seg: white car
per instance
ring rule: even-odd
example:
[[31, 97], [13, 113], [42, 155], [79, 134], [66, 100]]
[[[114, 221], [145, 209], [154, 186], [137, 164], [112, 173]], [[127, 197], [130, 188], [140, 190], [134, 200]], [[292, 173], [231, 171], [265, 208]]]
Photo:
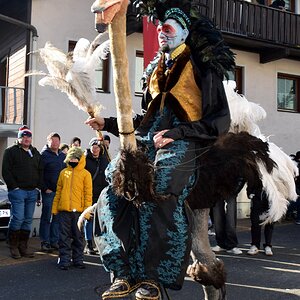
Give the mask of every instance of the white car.
[[7, 187], [0, 179], [0, 232], [5, 234], [4, 235], [6, 236], [7, 231], [10, 218], [10, 209], [11, 205], [8, 199], [8, 194]]

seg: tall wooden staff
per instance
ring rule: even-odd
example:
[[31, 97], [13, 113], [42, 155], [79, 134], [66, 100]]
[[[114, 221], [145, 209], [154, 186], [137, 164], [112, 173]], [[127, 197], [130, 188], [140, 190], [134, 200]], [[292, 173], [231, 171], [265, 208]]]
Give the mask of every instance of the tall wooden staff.
[[120, 136], [121, 149], [129, 149], [134, 152], [137, 149], [132, 118], [132, 104], [129, 79], [128, 62], [126, 47], [126, 15], [128, 3], [128, 0], [110, 1], [105, 2], [100, 0], [96, 0], [92, 7], [92, 11], [96, 14], [96, 24], [108, 24], [110, 42], [112, 47], [110, 47], [113, 70], [113, 80], [117, 115], [117, 119]]
[[154, 191], [154, 176], [153, 167], [144, 153], [137, 149], [132, 117], [132, 102], [130, 88], [128, 66], [128, 61], [126, 49], [126, 15], [128, 4], [128, 0], [113, 0], [109, 1], [97, 0], [93, 3], [91, 11], [95, 13], [95, 18], [96, 28], [105, 24], [109, 26], [109, 33], [113, 71], [113, 77], [115, 97], [117, 113], [117, 119], [120, 138], [121, 154], [113, 178], [113, 186], [117, 195], [122, 196], [130, 200], [152, 200], [157, 197]]

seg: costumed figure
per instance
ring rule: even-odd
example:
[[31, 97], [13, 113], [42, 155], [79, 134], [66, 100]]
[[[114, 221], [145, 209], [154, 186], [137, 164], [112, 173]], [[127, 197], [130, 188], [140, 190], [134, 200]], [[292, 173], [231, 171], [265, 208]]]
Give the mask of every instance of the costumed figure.
[[[105, 268], [113, 274], [113, 285], [101, 295], [104, 300], [124, 297], [136, 289], [135, 295], [136, 299], [160, 299], [160, 285], [166, 288], [181, 289], [187, 268], [191, 249], [191, 229], [188, 222], [186, 200], [198, 177], [198, 157], [205, 151], [207, 146], [212, 144], [220, 134], [228, 132], [230, 122], [230, 115], [222, 80], [226, 71], [234, 67], [233, 53], [224, 45], [220, 34], [207, 19], [195, 19], [193, 24], [190, 14], [191, 8], [190, 2], [175, 2], [167, 1], [156, 6], [160, 23], [157, 28], [160, 50], [157, 56], [146, 71], [143, 107], [148, 112], [143, 116], [135, 116], [133, 124], [136, 129], [135, 134], [139, 148], [143, 150], [154, 169], [154, 195], [141, 194], [139, 188], [131, 201], [126, 194], [122, 197], [116, 194], [122, 184], [114, 179], [121, 172], [130, 157], [125, 158], [124, 165], [120, 165], [120, 158], [114, 160], [107, 171], [110, 184], [100, 195], [95, 216], [95, 239]], [[107, 131], [119, 136], [123, 136], [116, 118], [98, 118], [86, 122], [94, 128]], [[217, 263], [215, 267], [220, 275], [219, 283], [207, 282], [220, 288], [224, 286], [225, 278], [222, 265]], [[201, 39], [201, 33], [206, 30], [211, 34], [211, 40]], [[131, 165], [135, 163], [136, 155], [133, 153]], [[141, 172], [138, 177], [140, 182], [144, 176]], [[124, 182], [126, 182], [126, 165]], [[215, 56], [221, 58], [216, 61]]]
[[[88, 119], [86, 123], [95, 129], [108, 131], [120, 137], [121, 150], [117, 158], [112, 161], [107, 171], [107, 178], [111, 184], [101, 192], [95, 211], [94, 236], [105, 268], [113, 274], [113, 285], [101, 295], [103, 299], [123, 298], [135, 290], [135, 299], [160, 299], [160, 286], [180, 290], [186, 271], [195, 280], [203, 285], [206, 299], [225, 299], [225, 272], [222, 262], [216, 258], [210, 248], [207, 232], [209, 209], [218, 200], [227, 198], [235, 187], [237, 175], [247, 182], [260, 178], [268, 193], [277, 197], [279, 205], [272, 206], [264, 217], [266, 222], [279, 220], [285, 211], [288, 197], [291, 193], [292, 186], [276, 166], [283, 166], [290, 179], [294, 174], [293, 164], [286, 160], [282, 163], [274, 157], [285, 157], [276, 147], [272, 147], [281, 155], [270, 157], [272, 145], [263, 139], [253, 136], [253, 132], [244, 123], [255, 123], [255, 116], [244, 114], [245, 119], [240, 119], [238, 109], [230, 122], [230, 115], [222, 80], [227, 71], [234, 69], [234, 55], [224, 44], [221, 34], [209, 20], [197, 14], [197, 7], [192, 7], [191, 1], [139, 1], [140, 15], [149, 15], [151, 20], [159, 20], [158, 30], [160, 50], [145, 72], [145, 90], [143, 101], [144, 115], [138, 115], [132, 120], [131, 96], [129, 87], [128, 64], [126, 53], [126, 18], [127, 0], [102, 1], [98, 0], [91, 7], [96, 16], [96, 28], [104, 31], [108, 23], [117, 111], [117, 118], [99, 118], [99, 107], [93, 95], [92, 70], [93, 59], [107, 47], [106, 42], [97, 48], [95, 40], [91, 45], [84, 39], [78, 42], [73, 55], [66, 55], [49, 45], [39, 51], [50, 73], [41, 83], [51, 85], [67, 93], [72, 101], [95, 118]], [[188, 267], [189, 254], [192, 249], [193, 264]], [[88, 209], [88, 213], [94, 210], [95, 206]], [[230, 125], [233, 132], [227, 133]], [[240, 131], [249, 129], [249, 133]], [[238, 94], [232, 93], [233, 99]]]

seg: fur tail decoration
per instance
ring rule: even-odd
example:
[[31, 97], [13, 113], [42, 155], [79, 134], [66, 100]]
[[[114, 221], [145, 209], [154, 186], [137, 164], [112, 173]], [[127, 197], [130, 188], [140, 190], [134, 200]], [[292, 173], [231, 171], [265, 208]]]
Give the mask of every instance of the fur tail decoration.
[[89, 207], [83, 211], [79, 217], [77, 224], [77, 228], [78, 227], [80, 231], [82, 227], [83, 226], [84, 220], [90, 220], [91, 218], [94, 214], [96, 207], [97, 203], [95, 203], [95, 204]]
[[[253, 182], [262, 177], [258, 165], [260, 162], [269, 174], [276, 165], [274, 161], [268, 155], [269, 148], [267, 143], [245, 132], [236, 134], [229, 133], [218, 138], [215, 144], [208, 150], [199, 157], [200, 163], [198, 174], [199, 179], [194, 189], [188, 199], [189, 204], [192, 209], [199, 209], [213, 206], [219, 199], [226, 199], [238, 193], [242, 181]], [[209, 204], [204, 202], [209, 200]]]
[[216, 289], [220, 289], [221, 288], [225, 285], [226, 279], [226, 274], [224, 266], [224, 264], [221, 260], [217, 259], [216, 259], [213, 264], [207, 265], [206, 264], [202, 264], [198, 261], [193, 262], [193, 264], [189, 266], [187, 270], [187, 274], [194, 280], [205, 286], [209, 285], [213, 285]]
[[116, 194], [121, 197], [125, 197], [125, 199], [139, 203], [146, 201], [150, 201], [157, 200], [163, 197], [156, 194], [154, 184], [154, 169], [152, 163], [148, 159], [143, 151], [139, 149], [135, 151], [131, 151], [130, 149], [122, 149], [120, 152], [120, 157], [117, 162], [116, 169], [113, 174], [113, 183], [112, 181], [113, 188]]

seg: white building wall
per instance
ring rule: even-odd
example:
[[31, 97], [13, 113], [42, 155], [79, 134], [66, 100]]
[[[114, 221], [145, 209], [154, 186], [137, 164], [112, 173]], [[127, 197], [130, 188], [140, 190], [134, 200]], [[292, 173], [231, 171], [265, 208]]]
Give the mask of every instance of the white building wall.
[[[300, 133], [292, 129], [300, 126], [300, 118], [298, 113], [278, 112], [276, 99], [277, 87], [277, 73], [281, 72], [300, 76], [300, 62], [284, 59], [265, 64], [259, 64], [259, 54], [233, 50], [236, 54], [236, 64], [244, 67], [244, 94], [250, 100], [261, 104], [267, 112], [267, 119], [260, 123], [262, 132], [266, 135], [272, 135], [271, 140], [283, 148], [286, 153], [294, 153], [300, 149]], [[41, 1], [33, 0], [32, 15], [32, 24], [37, 28], [39, 36], [37, 43], [38, 48], [44, 47], [46, 41], [50, 41], [58, 48], [67, 53], [68, 40], [77, 40], [82, 37], [93, 40], [97, 33], [94, 29], [94, 16], [90, 11], [90, 7], [93, 1], [79, 1], [63, 0]], [[64, 94], [50, 87], [44, 87], [36, 86], [36, 96], [34, 122], [34, 143], [39, 150], [44, 145], [47, 134], [52, 131], [58, 131], [62, 137], [62, 142], [69, 142], [72, 137], [79, 136], [82, 140], [83, 147], [87, 147], [89, 139], [95, 135], [83, 122], [88, 117], [85, 113], [77, 109]], [[132, 89], [132, 95], [134, 111], [139, 113], [140, 97], [134, 97], [135, 65], [135, 56], [136, 50], [142, 50], [142, 35], [137, 33], [127, 37], [127, 49], [129, 61], [129, 77]], [[103, 116], [115, 116], [115, 108], [112, 82], [111, 78], [110, 83], [110, 93], [100, 94], [98, 95], [104, 105]], [[112, 152], [116, 153], [119, 146], [117, 138], [112, 141]], [[39, 62], [37, 69], [44, 69], [43, 65]], [[110, 74], [112, 73], [110, 64]]]
[[[39, 36], [37, 40], [37, 48], [42, 48], [48, 40], [56, 47], [65, 52], [68, 52], [68, 44], [69, 40], [78, 40], [83, 37], [92, 41], [98, 33], [94, 30], [94, 16], [90, 11], [90, 7], [93, 2], [92, 0], [88, 1], [61, 0], [43, 1], [33, 0], [32, 5], [32, 23], [37, 29]], [[34, 126], [33, 131], [33, 144], [40, 150], [45, 143], [47, 134], [55, 130], [60, 134], [63, 142], [69, 143], [72, 137], [77, 136], [82, 139], [82, 148], [87, 147], [89, 141], [95, 134], [84, 122], [88, 117], [86, 113], [77, 109], [71, 102], [66, 95], [50, 87], [43, 87], [36, 85], [35, 113], [32, 118]], [[140, 103], [140, 97], [134, 97], [135, 50], [142, 50], [142, 39], [135, 37], [141, 34], [134, 34], [128, 37], [128, 55], [130, 62], [130, 81], [132, 88], [132, 97], [136, 111]], [[105, 108], [103, 111], [103, 117], [116, 116], [113, 92], [112, 80], [110, 80], [110, 93], [99, 93], [98, 95]], [[116, 153], [119, 147], [118, 139], [112, 136], [111, 152], [113, 156]], [[37, 67], [38, 70], [45, 70], [45, 66], [39, 61]], [[110, 64], [110, 75], [112, 73]]]
[[285, 73], [300, 76], [300, 62], [286, 59], [282, 59], [265, 64], [259, 64], [259, 54], [240, 51], [232, 49], [236, 54], [236, 65], [244, 67], [244, 93], [247, 99], [253, 102], [260, 104], [267, 112], [267, 118], [259, 123], [262, 133], [270, 137], [270, 140], [279, 146], [288, 154], [294, 153], [300, 149], [300, 132], [296, 129], [300, 127], [300, 114], [296, 113], [277, 111], [277, 73]]

